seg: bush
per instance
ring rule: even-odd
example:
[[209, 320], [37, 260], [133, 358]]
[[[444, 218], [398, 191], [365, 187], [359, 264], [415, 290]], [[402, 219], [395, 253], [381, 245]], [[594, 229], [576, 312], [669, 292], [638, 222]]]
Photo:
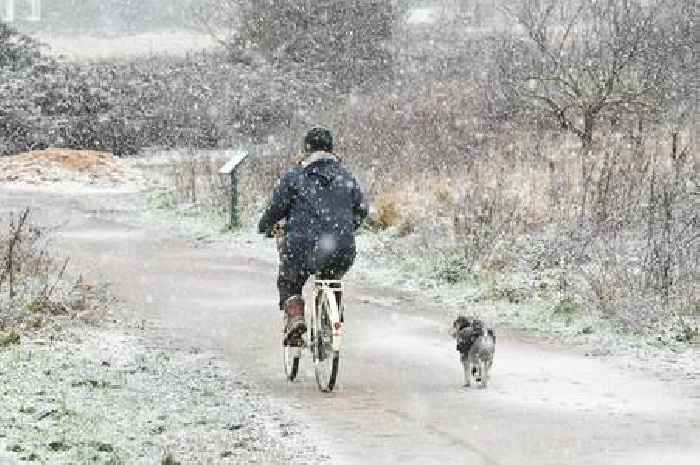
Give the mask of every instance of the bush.
[[155, 57], [125, 61], [78, 64], [47, 60], [18, 71], [0, 70], [0, 126], [3, 130], [0, 136], [0, 153], [14, 153], [48, 145], [62, 147], [111, 151], [118, 155], [133, 154], [145, 147], [216, 148], [234, 139], [266, 142], [269, 135], [289, 122], [298, 106], [297, 102], [283, 99], [288, 91], [303, 99], [310, 95], [307, 84], [290, 76], [278, 73], [269, 67], [257, 70], [229, 63], [225, 56], [215, 53], [197, 53], [181, 58]]
[[30, 67], [42, 59], [40, 44], [28, 36], [20, 33], [5, 23], [0, 22], [0, 70], [5, 69], [5, 70], [16, 71]]
[[32, 86], [36, 76], [41, 76], [49, 60], [42, 56], [41, 47], [37, 42], [25, 35], [0, 22], [0, 155], [28, 149], [41, 145], [39, 134], [40, 122], [39, 109], [32, 100], [32, 94], [34, 90]]
[[391, 57], [385, 45], [392, 35], [395, 17], [394, 6], [392, 0], [317, 0], [313, 2], [302, 0], [246, 0], [241, 2], [241, 38], [259, 48], [270, 58], [277, 61], [283, 60], [301, 64], [306, 71], [329, 72], [341, 87], [352, 87], [373, 78], [386, 76], [391, 71]]
[[7, 331], [0, 331], [0, 348], [7, 347], [11, 345], [15, 345], [20, 343], [21, 337], [19, 333], [13, 328], [12, 328]]
[[582, 307], [575, 300], [569, 297], [567, 297], [560, 300], [552, 309], [552, 317], [555, 318], [564, 320], [569, 325], [576, 319], [582, 316]]

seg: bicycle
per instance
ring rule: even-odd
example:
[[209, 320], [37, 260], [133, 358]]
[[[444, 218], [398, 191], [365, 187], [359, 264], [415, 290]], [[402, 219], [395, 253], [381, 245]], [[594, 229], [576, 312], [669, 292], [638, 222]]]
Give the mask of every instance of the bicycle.
[[344, 331], [343, 304], [339, 297], [343, 291], [343, 283], [339, 280], [324, 280], [314, 278], [312, 297], [309, 301], [314, 302], [314, 307], [310, 313], [310, 319], [308, 343], [304, 337], [297, 345], [283, 345], [283, 354], [285, 374], [289, 381], [294, 381], [297, 376], [303, 349], [307, 347], [310, 349], [315, 370], [315, 377], [319, 389], [324, 392], [330, 392], [334, 389], [338, 375], [340, 353]]
[[[283, 356], [285, 375], [289, 381], [294, 381], [298, 374], [300, 361], [304, 348], [310, 349], [315, 370], [315, 376], [318, 388], [324, 392], [330, 392], [334, 389], [338, 375], [340, 353], [344, 331], [344, 307], [342, 303], [343, 284], [342, 280], [326, 280], [318, 278], [314, 274], [311, 298], [304, 301], [314, 303], [310, 316], [308, 340], [303, 336], [296, 345], [288, 345], [283, 341]], [[279, 226], [272, 231], [279, 248], [284, 232], [284, 226]]]

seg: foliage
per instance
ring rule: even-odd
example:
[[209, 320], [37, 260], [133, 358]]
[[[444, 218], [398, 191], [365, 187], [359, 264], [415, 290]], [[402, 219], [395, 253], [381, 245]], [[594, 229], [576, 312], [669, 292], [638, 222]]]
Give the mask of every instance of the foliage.
[[5, 23], [0, 22], [0, 70], [8, 71], [6, 70], [14, 71], [30, 67], [41, 58], [41, 48], [40, 44], [28, 36], [18, 32]]
[[20, 343], [21, 337], [19, 333], [13, 328], [11, 328], [7, 331], [0, 331], [0, 348], [6, 347], [11, 345], [15, 345]]
[[678, 13], [670, 19], [664, 16], [673, 3], [666, 0], [643, 1], [639, 0], [577, 0], [565, 3], [552, 0], [521, 0], [508, 12], [524, 33], [506, 35], [499, 50], [499, 76], [510, 100], [520, 102], [521, 106], [553, 120], [563, 129], [578, 136], [584, 148], [589, 148], [593, 141], [594, 131], [600, 120], [605, 118], [614, 124], [627, 115], [644, 113], [651, 114], [665, 108], [667, 84], [671, 75], [668, 70], [686, 56], [693, 36], [688, 33], [693, 18]]
[[200, 25], [233, 51], [241, 46], [259, 49], [271, 62], [286, 66], [298, 64], [305, 73], [327, 73], [342, 90], [362, 84], [371, 79], [386, 78], [391, 70], [391, 55], [386, 46], [393, 33], [396, 10], [393, 0], [319, 0], [312, 2], [304, 0], [211, 0], [208, 8], [198, 9], [196, 16]]
[[135, 153], [143, 147], [183, 147], [210, 148], [222, 145], [233, 138], [263, 141], [277, 128], [285, 124], [301, 104], [297, 101], [283, 98], [286, 92], [293, 92], [300, 100], [306, 100], [310, 94], [322, 96], [324, 92], [322, 85], [275, 72], [270, 66], [255, 70], [242, 64], [232, 64], [222, 54], [201, 52], [180, 58], [158, 57], [128, 61], [98, 62], [84, 64], [46, 60], [27, 68], [5, 73], [6, 79], [0, 80], [0, 153], [12, 153], [49, 145], [73, 148], [108, 150], [118, 155]]
[[562, 299], [553, 307], [552, 312], [552, 317], [561, 319], [565, 320], [569, 325], [575, 319], [581, 316], [582, 310], [581, 306], [575, 300], [570, 297], [567, 297]]
[[34, 135], [37, 131], [39, 110], [31, 100], [32, 84], [34, 76], [41, 75], [50, 61], [42, 55], [41, 45], [26, 35], [20, 33], [0, 21], [0, 155], [7, 151], [27, 149], [39, 144]]

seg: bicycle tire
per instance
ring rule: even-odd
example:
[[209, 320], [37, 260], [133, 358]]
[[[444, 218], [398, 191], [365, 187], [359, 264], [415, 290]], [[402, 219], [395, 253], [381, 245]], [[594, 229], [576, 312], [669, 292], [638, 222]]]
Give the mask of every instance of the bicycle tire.
[[330, 375], [326, 384], [319, 383], [318, 377], [317, 379], [317, 383], [321, 391], [328, 393], [332, 392], [334, 388], [336, 383], [339, 365], [339, 352], [334, 350], [332, 357]]
[[[315, 376], [318, 388], [323, 392], [331, 392], [334, 388], [337, 380], [340, 356], [339, 351], [331, 350], [326, 354], [327, 347], [333, 347], [333, 333], [330, 327], [324, 329], [324, 315], [327, 322], [328, 320], [328, 304], [327, 297], [323, 293], [316, 305], [320, 305], [320, 310], [317, 318], [314, 318], [314, 324], [313, 333], [314, 337], [312, 350], [314, 359], [315, 371]], [[325, 365], [329, 365], [326, 370]]]

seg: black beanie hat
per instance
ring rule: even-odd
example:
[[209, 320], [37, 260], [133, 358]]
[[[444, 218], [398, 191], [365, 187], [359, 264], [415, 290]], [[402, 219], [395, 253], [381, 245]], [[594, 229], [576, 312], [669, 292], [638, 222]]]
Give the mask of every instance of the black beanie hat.
[[324, 128], [317, 127], [308, 131], [304, 139], [304, 147], [306, 152], [323, 151], [333, 153], [333, 138], [331, 132]]

